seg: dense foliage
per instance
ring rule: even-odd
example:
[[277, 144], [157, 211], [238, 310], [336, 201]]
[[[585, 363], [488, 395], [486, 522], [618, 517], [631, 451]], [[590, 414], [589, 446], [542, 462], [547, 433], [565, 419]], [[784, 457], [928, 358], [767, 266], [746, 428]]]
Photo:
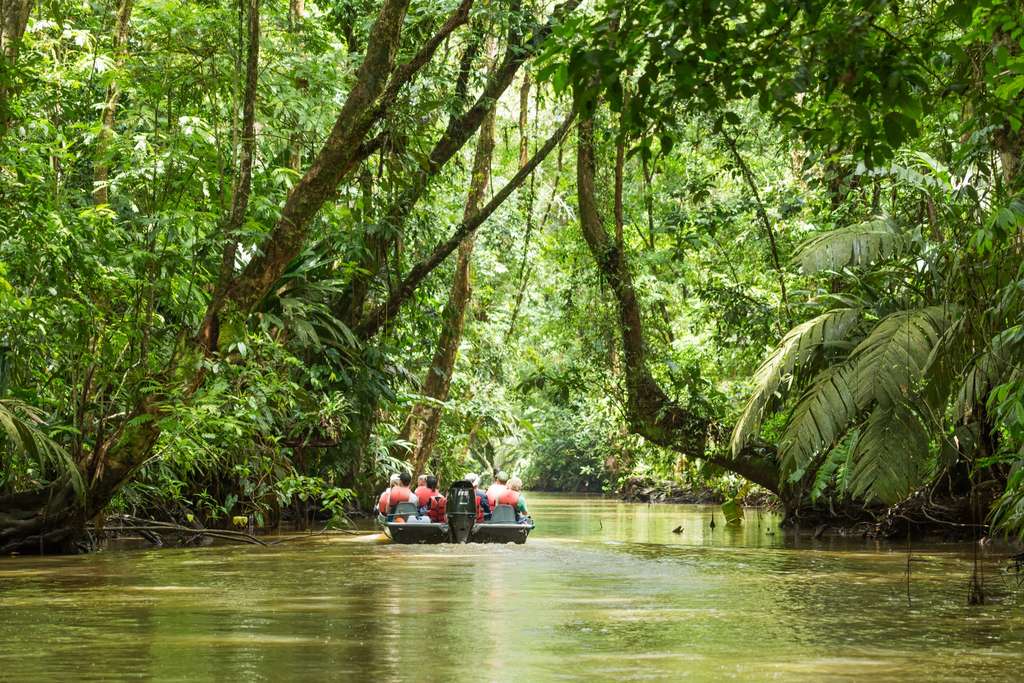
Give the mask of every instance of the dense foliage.
[[1024, 533], [1024, 270], [1020, 242], [1024, 27], [1020, 2], [812, 1], [633, 2], [291, 1], [287, 6], [250, 0], [118, 0], [84, 4], [15, 0], [3, 6], [0, 77], [0, 550], [65, 543], [87, 520], [114, 509], [215, 525], [243, 515], [261, 525], [335, 515], [369, 501], [396, 468], [427, 469], [450, 481], [469, 471], [517, 470], [536, 488], [611, 492], [632, 476], [713, 488], [732, 498], [761, 485], [794, 514], [813, 504], [912, 505], [926, 517], [984, 518], [1008, 533]]

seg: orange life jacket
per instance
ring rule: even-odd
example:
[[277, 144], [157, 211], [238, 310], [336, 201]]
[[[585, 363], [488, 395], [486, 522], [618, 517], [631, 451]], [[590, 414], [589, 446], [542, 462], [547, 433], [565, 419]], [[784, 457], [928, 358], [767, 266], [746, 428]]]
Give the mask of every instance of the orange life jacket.
[[488, 500], [492, 511], [496, 507], [498, 498], [508, 490], [505, 484], [494, 483], [488, 488], [487, 493]]
[[507, 489], [499, 495], [497, 499], [497, 504], [511, 505], [514, 509], [519, 501], [520, 493], [511, 489]]
[[431, 491], [432, 494], [427, 502], [427, 513], [433, 523], [440, 523], [444, 521], [446, 514], [446, 497], [435, 491]]
[[379, 503], [379, 509], [382, 514], [391, 514], [397, 504], [403, 502], [409, 502], [410, 498], [413, 494], [411, 489], [406, 486], [399, 485], [391, 488], [381, 496]]
[[414, 492], [418, 499], [418, 506], [422, 508], [426, 506], [433, 492], [424, 485], [416, 488]]

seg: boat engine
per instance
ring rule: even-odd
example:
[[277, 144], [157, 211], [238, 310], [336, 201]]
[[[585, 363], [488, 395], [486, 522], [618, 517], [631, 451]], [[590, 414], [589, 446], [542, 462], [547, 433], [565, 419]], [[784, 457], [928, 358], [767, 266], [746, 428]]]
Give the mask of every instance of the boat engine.
[[476, 520], [476, 496], [474, 487], [470, 482], [463, 480], [453, 483], [449, 489], [447, 500], [447, 512], [451, 541], [457, 543], [467, 543]]

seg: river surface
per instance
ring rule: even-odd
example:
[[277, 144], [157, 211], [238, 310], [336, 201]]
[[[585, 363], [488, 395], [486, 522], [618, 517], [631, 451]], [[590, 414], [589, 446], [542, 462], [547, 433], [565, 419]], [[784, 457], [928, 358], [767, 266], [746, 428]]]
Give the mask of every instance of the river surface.
[[983, 562], [989, 602], [980, 608], [965, 605], [973, 545], [931, 545], [912, 548], [908, 606], [907, 548], [865, 541], [784, 539], [774, 516], [750, 509], [741, 528], [724, 528], [717, 507], [629, 504], [595, 498], [532, 494], [528, 496], [538, 527], [525, 546], [401, 546], [382, 542], [378, 536], [320, 536], [266, 548], [250, 546], [103, 552], [85, 556], [0, 558], [0, 680], [145, 678], [165, 680], [542, 681], [753, 680], [991, 681], [1024, 679], [1024, 591], [1006, 565], [1007, 549], [986, 549]]

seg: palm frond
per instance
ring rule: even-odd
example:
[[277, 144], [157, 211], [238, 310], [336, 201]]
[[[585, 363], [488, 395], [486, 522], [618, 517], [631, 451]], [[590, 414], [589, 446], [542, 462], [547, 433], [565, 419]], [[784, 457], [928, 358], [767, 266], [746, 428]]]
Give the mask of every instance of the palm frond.
[[746, 443], [758, 430], [766, 412], [772, 408], [793, 383], [794, 379], [802, 372], [806, 372], [814, 359], [819, 357], [828, 345], [841, 343], [860, 318], [860, 308], [838, 308], [824, 313], [795, 327], [786, 334], [780, 343], [754, 374], [755, 390], [745, 406], [733, 431], [731, 445], [734, 454], [738, 454]]
[[878, 217], [872, 220], [834, 230], [811, 237], [799, 246], [793, 258], [794, 263], [798, 263], [803, 271], [808, 274], [824, 271], [839, 271], [845, 268], [862, 266], [898, 256], [909, 247], [909, 238], [898, 230], [898, 226], [889, 217]]
[[962, 378], [963, 369], [969, 358], [974, 340], [969, 328], [969, 320], [961, 315], [951, 322], [933, 348], [925, 365], [924, 374], [926, 382], [922, 395], [925, 407], [936, 416], [944, 413], [949, 397], [958, 381]]
[[953, 406], [954, 414], [958, 419], [966, 421], [977, 407], [984, 404], [995, 387], [1010, 379], [1019, 367], [1024, 353], [1024, 326], [1018, 325], [1010, 328], [992, 338], [987, 348], [971, 363], [955, 396]]
[[891, 505], [904, 499], [923, 484], [927, 477], [928, 440], [928, 433], [921, 421], [904, 403], [896, 405], [876, 407], [865, 422], [851, 454], [852, 466], [849, 482], [853, 495], [857, 497], [872, 497]]
[[993, 529], [1008, 534], [1012, 534], [1019, 540], [1024, 539], [1024, 457], [1024, 453], [1018, 452], [1018, 459], [1011, 468], [1004, 491], [992, 509], [990, 519]]
[[851, 382], [856, 379], [855, 367], [852, 363], [846, 362], [828, 368], [821, 372], [800, 398], [794, 410], [778, 445], [783, 474], [792, 478], [800, 476], [819, 455], [830, 450], [855, 422], [860, 411], [855, 400], [855, 387]]
[[84, 496], [84, 485], [79, 471], [69, 453], [45, 434], [41, 428], [43, 421], [38, 411], [20, 402], [9, 399], [0, 399], [0, 463], [4, 460], [3, 447], [5, 442], [12, 452], [34, 464], [43, 474], [53, 480], [67, 478], [79, 496]]
[[924, 375], [924, 371], [935, 347], [955, 316], [955, 310], [948, 306], [932, 306], [924, 308], [894, 313], [882, 319], [871, 332], [850, 354], [856, 365], [856, 397], [858, 406], [866, 409], [874, 403], [884, 406], [892, 406], [907, 400], [912, 390]]

